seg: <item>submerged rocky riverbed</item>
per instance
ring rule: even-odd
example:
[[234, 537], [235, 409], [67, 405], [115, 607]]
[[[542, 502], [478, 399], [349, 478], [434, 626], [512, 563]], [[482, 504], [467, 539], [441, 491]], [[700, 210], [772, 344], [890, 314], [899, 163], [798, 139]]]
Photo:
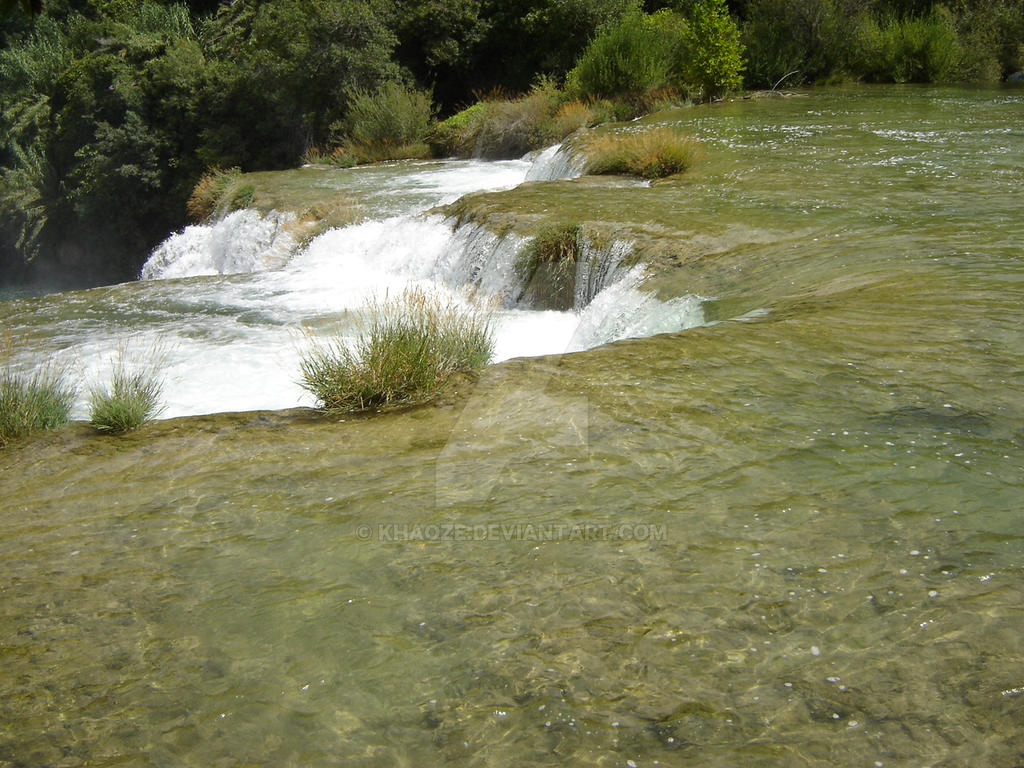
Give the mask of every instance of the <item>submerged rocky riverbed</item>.
[[[696, 326], [567, 354], [510, 359], [459, 385], [439, 404], [363, 417], [326, 418], [304, 409], [169, 418], [121, 439], [93, 435], [83, 424], [33, 438], [0, 451], [0, 664], [0, 762], [12, 765], [701, 765], [1018, 766], [1024, 690], [1024, 539], [1020, 523], [1024, 438], [1024, 250], [1018, 216], [1024, 169], [1024, 92], [859, 87], [770, 102], [739, 102], [660, 115], [703, 139], [707, 157], [694, 174], [645, 187], [580, 179], [536, 183], [464, 199], [458, 206], [479, 224], [511, 220], [510, 236], [548, 220], [630, 231], [658, 273], [642, 286], [662, 302], [699, 295], [702, 317]], [[84, 329], [132, 323], [103, 314], [98, 300], [132, 288], [0, 303], [6, 325], [42, 350], [71, 349]], [[154, 281], [155, 297], [196, 286], [204, 301], [240, 277]], [[274, 316], [266, 307], [235, 318], [237, 338]], [[231, 315], [231, 303], [206, 307], [211, 316]]]

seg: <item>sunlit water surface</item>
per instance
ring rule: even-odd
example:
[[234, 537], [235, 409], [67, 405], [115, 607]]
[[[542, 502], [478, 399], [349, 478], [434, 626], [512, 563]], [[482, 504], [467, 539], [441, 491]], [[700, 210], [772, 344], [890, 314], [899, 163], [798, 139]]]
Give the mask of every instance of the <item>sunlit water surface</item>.
[[[840, 91], [682, 111], [671, 115], [706, 140], [708, 161], [685, 190], [651, 188], [651, 205], [670, 204], [700, 237], [725, 243], [673, 276], [683, 294], [707, 296], [707, 325], [573, 354], [504, 363], [436, 407], [336, 421], [309, 413], [224, 415], [162, 421], [124, 439], [96, 437], [81, 425], [0, 452], [0, 766], [243, 766], [1019, 766], [1024, 728], [1024, 311], [1024, 236], [1020, 222], [1024, 173], [1024, 92], [906, 89]], [[61, 348], [57, 330], [114, 322], [96, 307], [111, 297], [125, 326], [202, 300], [176, 298], [176, 280], [144, 306], [125, 308], [118, 289], [0, 304], [5, 323], [42, 350]], [[247, 277], [188, 279], [224, 296]], [[255, 306], [252, 324], [264, 328], [266, 307]], [[760, 233], [729, 248], [735, 231]]]

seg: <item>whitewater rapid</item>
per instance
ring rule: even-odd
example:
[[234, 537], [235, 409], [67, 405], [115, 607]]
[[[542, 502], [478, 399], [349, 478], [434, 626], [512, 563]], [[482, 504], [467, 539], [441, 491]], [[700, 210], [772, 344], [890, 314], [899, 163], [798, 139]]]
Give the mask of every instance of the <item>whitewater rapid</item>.
[[527, 181], [578, 175], [566, 153], [556, 146], [534, 158], [505, 162], [457, 161], [411, 164], [401, 170], [359, 169], [338, 172], [338, 184], [365, 203], [370, 217], [349, 226], [328, 230], [302, 247], [291, 233], [289, 215], [236, 211], [209, 225], [189, 227], [169, 237], [147, 260], [138, 282], [125, 287], [123, 301], [133, 307], [136, 321], [90, 331], [70, 349], [86, 381], [100, 381], [118, 354], [127, 359], [143, 357], [155, 346], [162, 351], [166, 373], [164, 417], [217, 412], [313, 406], [313, 400], [298, 384], [299, 363], [312, 338], [350, 329], [353, 315], [368, 299], [391, 295], [413, 286], [444, 294], [456, 301], [482, 303], [494, 310], [496, 319], [496, 362], [512, 358], [575, 352], [624, 338], [678, 330], [704, 322], [700, 299], [692, 296], [661, 302], [642, 290], [643, 268], [620, 266], [631, 245], [624, 242], [586, 253], [579, 266], [576, 306], [572, 311], [534, 310], [517, 302], [522, 290], [512, 265], [524, 240], [512, 235], [500, 237], [477, 225], [460, 225], [429, 210], [474, 191], [509, 189]]

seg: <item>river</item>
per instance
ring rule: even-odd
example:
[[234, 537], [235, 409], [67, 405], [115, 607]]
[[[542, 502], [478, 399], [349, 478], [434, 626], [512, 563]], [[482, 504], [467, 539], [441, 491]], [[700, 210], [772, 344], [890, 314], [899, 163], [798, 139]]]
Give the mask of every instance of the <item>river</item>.
[[[0, 723], [0, 765], [525, 766], [1019, 766], [1024, 700], [1024, 307], [1024, 91], [898, 87], [839, 89], [679, 110], [642, 121], [680, 124], [705, 142], [705, 161], [686, 178], [645, 186], [554, 180], [521, 185], [529, 164], [433, 164], [362, 172], [396, 177], [394, 201], [376, 181], [378, 218], [260, 261], [228, 259], [235, 274], [204, 274], [216, 260], [194, 258], [182, 274], [90, 291], [0, 302], [0, 315], [21, 356], [68, 355], [91, 377], [118, 343], [173, 338], [169, 417], [122, 439], [97, 436], [81, 423], [0, 451]], [[605, 296], [573, 312], [540, 312], [499, 302], [501, 362], [433, 406], [338, 420], [306, 410], [243, 412], [303, 405], [293, 371], [305, 332], [319, 332], [372, 292], [421, 282], [458, 295], [461, 274], [481, 292], [502, 299], [511, 246], [478, 230], [454, 232], [427, 207], [482, 187], [481, 201], [526, 215], [620, 222], [623, 243], [653, 233], [674, 248], [647, 283], [630, 268], [611, 269]], [[415, 249], [352, 244], [415, 230]], [[452, 249], [459, 237], [487, 247]]]

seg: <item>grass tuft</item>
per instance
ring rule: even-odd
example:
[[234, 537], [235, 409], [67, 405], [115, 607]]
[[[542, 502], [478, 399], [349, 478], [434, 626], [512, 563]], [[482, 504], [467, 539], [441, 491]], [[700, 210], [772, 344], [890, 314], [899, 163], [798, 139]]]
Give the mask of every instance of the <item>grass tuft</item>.
[[148, 364], [131, 369], [125, 364], [123, 351], [115, 361], [108, 386], [97, 384], [92, 387], [89, 394], [89, 422], [96, 430], [113, 434], [122, 434], [136, 429], [157, 416], [163, 409], [161, 402], [163, 387], [161, 371], [164, 364], [164, 354], [155, 350]]
[[313, 343], [301, 361], [301, 386], [313, 394], [322, 409], [329, 412], [357, 411], [426, 401], [436, 394], [455, 374], [476, 372], [490, 362], [494, 347], [492, 320], [487, 312], [459, 308], [450, 301], [419, 289], [410, 289], [396, 297], [370, 301], [361, 313], [359, 332], [353, 343], [339, 337]]
[[608, 133], [588, 138], [582, 148], [586, 158], [584, 170], [588, 174], [630, 174], [649, 179], [661, 178], [688, 170], [700, 158], [701, 148], [698, 141], [669, 127], [661, 127], [637, 133]]
[[9, 370], [0, 371], [0, 446], [35, 431], [57, 428], [67, 423], [75, 395], [74, 388], [68, 383], [65, 372], [60, 369], [48, 367], [29, 375], [19, 375]]

